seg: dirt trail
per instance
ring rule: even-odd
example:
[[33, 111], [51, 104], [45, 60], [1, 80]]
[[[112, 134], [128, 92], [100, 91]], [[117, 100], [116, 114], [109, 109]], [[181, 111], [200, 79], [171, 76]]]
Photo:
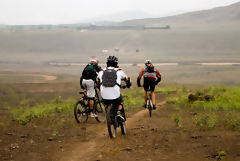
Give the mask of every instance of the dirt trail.
[[[17, 77], [21, 79], [23, 79], [25, 77], [32, 77], [34, 78], [30, 79], [32, 81], [26, 80], [24, 79], [25, 82], [38, 83], [44, 81], [53, 81], [57, 79], [57, 76], [52, 75], [40, 74], [36, 74], [20, 73], [0, 73], [0, 76], [7, 77], [5, 78], [11, 77], [9, 78], [14, 77], [14, 78]], [[43, 79], [43, 80], [41, 79], [42, 77]]]
[[[90, 159], [92, 155], [93, 154], [98, 151], [97, 147], [100, 147], [99, 143], [104, 139], [111, 140], [108, 135], [107, 130], [106, 124], [103, 124], [102, 128], [98, 129], [97, 135], [91, 141], [80, 143], [73, 144], [72, 148], [73, 147], [76, 147], [71, 150], [71, 151], [66, 154], [66, 153], [63, 154], [60, 160], [63, 161], [87, 161], [92, 159]], [[133, 115], [131, 118], [127, 118], [126, 125], [127, 131], [127, 133], [129, 129], [135, 126], [136, 126], [136, 122], [143, 116], [148, 114], [148, 110], [146, 109], [144, 110], [142, 110]], [[166, 103], [164, 101], [157, 104], [158, 110], [159, 110], [162, 105]], [[120, 135], [119, 132], [118, 135]], [[115, 140], [114, 138], [113, 141]]]
[[57, 77], [52, 75], [43, 75], [39, 74], [41, 75], [37, 74], [23, 74], [26, 76], [30, 76], [43, 77], [45, 81], [52, 81], [57, 79]]

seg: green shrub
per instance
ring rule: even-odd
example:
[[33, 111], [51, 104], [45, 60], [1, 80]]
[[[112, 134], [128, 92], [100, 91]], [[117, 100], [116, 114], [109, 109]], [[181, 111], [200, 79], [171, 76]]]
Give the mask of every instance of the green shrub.
[[174, 122], [175, 123], [177, 127], [181, 127], [182, 123], [182, 119], [180, 115], [178, 114], [173, 114], [171, 117]]
[[217, 116], [214, 114], [207, 113], [209, 114], [207, 114], [203, 113], [205, 114], [200, 114], [195, 116], [194, 118], [196, 125], [202, 129], [210, 129], [215, 127], [218, 121]]
[[226, 119], [227, 125], [230, 129], [235, 130], [240, 130], [240, 115], [237, 113], [229, 113], [227, 114], [226, 115]]
[[225, 151], [221, 151], [217, 153], [219, 154], [218, 155], [219, 157], [226, 156], [226, 152]]

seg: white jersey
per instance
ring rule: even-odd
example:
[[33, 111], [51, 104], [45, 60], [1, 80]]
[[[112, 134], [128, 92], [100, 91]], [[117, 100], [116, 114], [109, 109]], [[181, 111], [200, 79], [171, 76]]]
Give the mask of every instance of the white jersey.
[[[102, 84], [100, 88], [102, 98], [107, 100], [111, 100], [116, 99], [120, 97], [120, 87], [117, 85], [116, 85], [113, 87], [104, 87]], [[112, 67], [108, 67], [108, 69], [113, 69], [117, 70], [117, 78], [116, 82], [120, 85], [121, 85], [121, 80], [127, 77], [125, 73], [121, 70], [119, 70], [116, 68]], [[105, 70], [101, 71], [100, 70], [98, 77], [99, 75], [100, 83], [102, 83], [102, 79], [103, 71]]]

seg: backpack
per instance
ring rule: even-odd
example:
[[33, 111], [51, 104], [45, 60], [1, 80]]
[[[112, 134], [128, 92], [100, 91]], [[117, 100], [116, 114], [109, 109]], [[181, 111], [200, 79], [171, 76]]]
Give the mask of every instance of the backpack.
[[105, 87], [114, 87], [116, 85], [120, 86], [117, 82], [117, 70], [111, 69], [107, 69], [103, 71], [102, 80], [102, 85]]
[[154, 70], [154, 66], [148, 66], [147, 68], [146, 66], [146, 71], [150, 73], [156, 72]]
[[83, 80], [84, 79], [93, 79], [93, 81], [96, 77], [97, 76], [96, 71], [96, 64], [92, 63], [91, 63], [87, 65], [84, 69], [82, 73]]

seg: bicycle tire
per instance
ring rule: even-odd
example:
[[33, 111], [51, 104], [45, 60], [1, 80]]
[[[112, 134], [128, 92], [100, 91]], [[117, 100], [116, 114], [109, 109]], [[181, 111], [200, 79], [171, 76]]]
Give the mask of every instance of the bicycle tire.
[[84, 108], [82, 101], [77, 101], [74, 107], [74, 113], [75, 119], [77, 122], [78, 123], [85, 123], [88, 119], [88, 113], [85, 111], [87, 110], [85, 106]]
[[95, 118], [99, 123], [104, 122], [106, 121], [106, 117], [104, 109], [103, 110], [104, 105], [100, 102], [96, 101], [96, 103], [94, 105], [94, 113], [98, 116]]
[[120, 124], [122, 135], [125, 135], [126, 133], [126, 126], [125, 122], [121, 122]]
[[112, 117], [112, 113], [110, 112], [112, 112], [111, 108], [113, 107], [110, 106], [108, 107], [107, 108], [106, 112], [107, 126], [110, 139], [111, 138], [116, 138], [117, 130], [115, 126], [114, 125]]

